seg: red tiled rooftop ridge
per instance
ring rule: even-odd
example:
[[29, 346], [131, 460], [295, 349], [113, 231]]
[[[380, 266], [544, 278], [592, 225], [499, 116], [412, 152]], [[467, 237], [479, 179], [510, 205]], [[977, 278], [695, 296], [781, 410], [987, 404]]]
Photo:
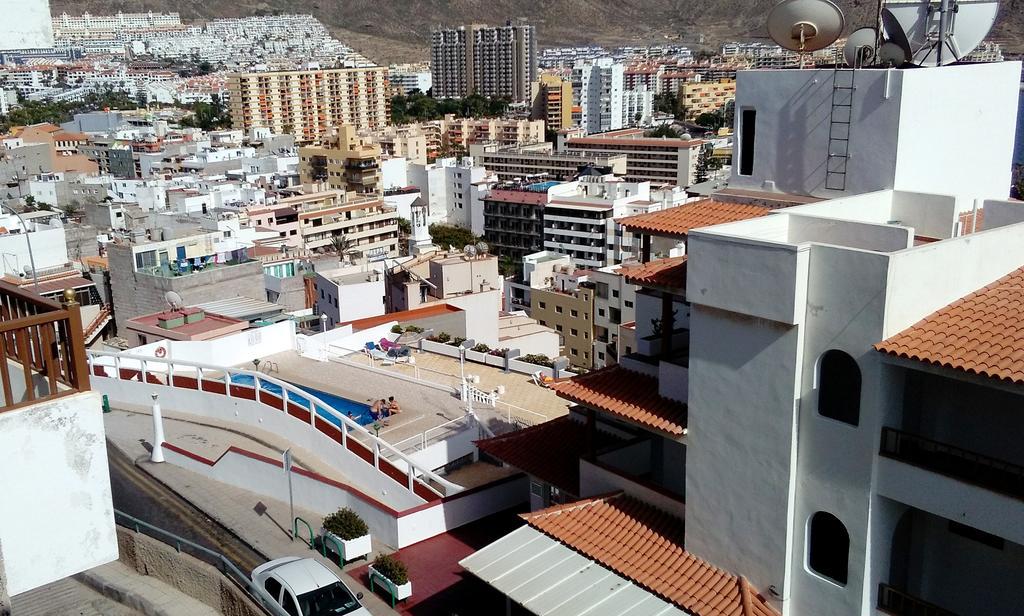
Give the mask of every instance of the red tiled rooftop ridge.
[[658, 259], [641, 264], [629, 266], [623, 266], [619, 272], [624, 276], [627, 282], [641, 285], [685, 289], [687, 265], [687, 256]]
[[659, 395], [658, 379], [614, 365], [574, 377], [568, 380], [553, 383], [549, 386], [561, 397], [583, 405], [627, 419], [646, 427], [656, 429], [677, 436], [685, 434], [687, 422], [687, 405]]
[[[579, 494], [579, 460], [587, 451], [587, 428], [585, 424], [566, 415], [525, 429], [477, 441], [478, 448], [489, 455], [574, 495]], [[594, 449], [600, 449], [622, 440], [604, 432], [595, 430]]]
[[611, 496], [592, 498], [521, 515], [529, 525], [661, 597], [697, 616], [778, 616], [778, 612], [768, 605], [765, 599], [750, 588], [745, 579], [718, 568], [684, 550], [684, 521], [631, 497], [619, 494]]
[[693, 229], [765, 216], [772, 210], [768, 207], [757, 205], [705, 199], [654, 212], [623, 218], [617, 221], [624, 227], [634, 232], [645, 232], [659, 235], [684, 237]]
[[923, 362], [1016, 384], [1024, 384], [1024, 322], [1020, 319], [1024, 313], [1024, 266], [986, 286], [950, 304], [926, 317], [909, 328], [875, 345], [875, 349], [889, 355]]
[[510, 190], [499, 189], [492, 189], [483, 200], [488, 201], [495, 201], [509, 203], [543, 205], [547, 203], [548, 195], [547, 191]]

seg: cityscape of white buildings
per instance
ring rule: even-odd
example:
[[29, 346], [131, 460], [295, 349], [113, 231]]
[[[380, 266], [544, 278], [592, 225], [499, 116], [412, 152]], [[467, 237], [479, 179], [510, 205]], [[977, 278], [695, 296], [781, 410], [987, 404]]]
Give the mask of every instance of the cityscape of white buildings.
[[[1024, 203], [1009, 196], [1022, 67], [992, 42], [972, 51], [970, 62], [944, 67], [855, 69], [856, 88], [838, 85], [842, 70], [809, 66], [836, 53], [829, 47], [798, 69], [794, 53], [763, 43], [726, 42], [710, 62], [677, 45], [537, 49], [536, 30], [527, 23], [435, 29], [429, 62], [375, 66], [308, 15], [256, 16], [188, 24], [176, 13], [51, 16], [46, 1], [35, 0], [12, 23], [14, 53], [53, 49], [53, 56], [0, 66], [0, 117], [27, 100], [76, 102], [95, 92], [119, 92], [143, 102], [138, 110], [78, 112], [66, 122], [11, 126], [0, 137], [0, 304], [3, 311], [0, 443], [11, 455], [0, 474], [10, 499], [0, 499], [0, 602], [116, 559], [126, 544], [116, 529], [106, 447], [139, 442], [193, 480], [228, 486], [280, 506], [278, 451], [304, 450], [295, 505], [320, 519], [344, 506], [366, 520], [375, 550], [401, 557], [470, 522], [488, 522], [481, 539], [409, 563], [411, 579], [460, 568], [488, 610], [538, 614], [676, 614], [692, 616], [957, 616], [1022, 613], [1024, 461], [1019, 448], [1024, 342], [1016, 333], [1024, 294]], [[496, 118], [447, 117], [392, 126], [389, 96], [415, 91], [449, 99], [475, 94], [527, 102]], [[198, 127], [196, 103], [218, 103], [235, 114], [233, 127]], [[674, 137], [650, 130], [668, 93], [682, 105]], [[395, 390], [402, 413], [372, 418], [369, 405]], [[205, 430], [230, 430], [234, 444], [211, 458]], [[703, 112], [722, 118], [722, 131], [688, 134]], [[973, 123], [954, 138], [941, 131], [952, 109]], [[179, 428], [157, 437], [160, 402]], [[37, 522], [56, 530], [26, 538], [19, 531]], [[553, 80], [538, 90], [538, 63]], [[551, 131], [567, 105], [572, 121]]]

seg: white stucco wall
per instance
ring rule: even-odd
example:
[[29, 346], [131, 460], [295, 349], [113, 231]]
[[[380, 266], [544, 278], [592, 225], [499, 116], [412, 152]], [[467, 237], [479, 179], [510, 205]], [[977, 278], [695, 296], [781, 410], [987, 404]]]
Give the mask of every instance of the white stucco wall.
[[100, 396], [97, 392], [84, 392], [17, 410], [0, 413], [0, 450], [5, 453], [0, 469], [0, 549], [7, 580], [7, 592], [14, 595], [117, 559], [118, 553], [115, 531]]
[[32, 255], [37, 271], [65, 265], [69, 262], [64, 228], [59, 227], [50, 229], [45, 228], [29, 233], [8, 234], [0, 236], [0, 268], [2, 272], [16, 276], [25, 275], [25, 268], [30, 266], [29, 249], [26, 241], [31, 242]]

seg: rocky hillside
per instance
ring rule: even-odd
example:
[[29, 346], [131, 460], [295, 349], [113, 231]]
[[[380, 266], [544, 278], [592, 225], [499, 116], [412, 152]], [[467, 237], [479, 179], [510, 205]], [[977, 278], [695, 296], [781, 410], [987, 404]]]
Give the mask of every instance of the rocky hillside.
[[[338, 36], [382, 63], [411, 53], [425, 59], [430, 29], [434, 26], [478, 22], [495, 24], [514, 17], [527, 17], [537, 26], [540, 43], [545, 46], [588, 43], [617, 44], [632, 42], [681, 41], [695, 46], [698, 34], [705, 34], [705, 43], [712, 47], [722, 40], [764, 37], [764, 18], [775, 0], [544, 0], [348, 0], [50, 0], [53, 13], [111, 13], [121, 11], [178, 11], [187, 20], [250, 15], [260, 10], [313, 14], [336, 31]], [[1024, 50], [1024, 0], [1003, 0], [1000, 18], [992, 36], [1017, 53]], [[871, 24], [876, 0], [839, 0], [852, 27]]]

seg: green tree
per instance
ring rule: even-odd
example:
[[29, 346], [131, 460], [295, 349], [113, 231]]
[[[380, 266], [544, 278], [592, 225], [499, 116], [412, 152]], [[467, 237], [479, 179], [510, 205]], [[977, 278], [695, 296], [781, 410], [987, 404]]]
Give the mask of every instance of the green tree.
[[711, 168], [711, 163], [713, 150], [710, 144], [705, 144], [700, 150], [697, 157], [694, 180], [696, 184], [709, 180], [709, 172]]
[[354, 255], [358, 252], [355, 248], [356, 246], [356, 241], [341, 233], [331, 236], [331, 246], [337, 255], [340, 263], [344, 261], [346, 257]]
[[664, 137], [669, 138], [678, 138], [682, 135], [672, 125], [664, 124], [645, 132], [645, 136], [649, 137], [658, 138]]
[[709, 129], [715, 131], [722, 127], [724, 120], [722, 114], [716, 111], [717, 112], [707, 112], [699, 114], [695, 119], [695, 123], [698, 125]]
[[481, 239], [473, 234], [470, 230], [458, 226], [435, 223], [430, 225], [428, 230], [433, 244], [443, 248], [450, 246], [456, 249], [462, 249], [465, 245], [477, 243]]
[[519, 275], [519, 269], [518, 265], [511, 255], [505, 255], [501, 256], [498, 262], [499, 273], [503, 276], [508, 277], [514, 277]]

